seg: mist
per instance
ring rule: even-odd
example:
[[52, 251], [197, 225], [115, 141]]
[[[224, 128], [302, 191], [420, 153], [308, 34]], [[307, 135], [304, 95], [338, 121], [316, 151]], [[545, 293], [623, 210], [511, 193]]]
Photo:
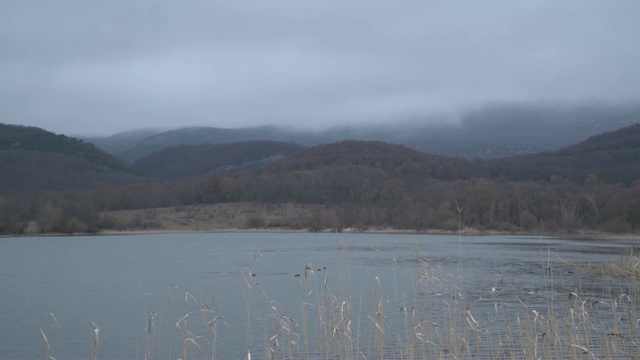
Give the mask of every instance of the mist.
[[640, 100], [640, 46], [638, 42], [640, 3], [635, 1], [484, 1], [407, 1], [403, 2], [369, 1], [342, 2], [331, 0], [314, 3], [290, 1], [248, 2], [226, 1], [127, 1], [89, 2], [63, 0], [0, 2], [0, 121], [41, 127], [54, 132], [76, 135], [106, 135], [137, 128], [157, 127], [165, 129], [193, 126], [232, 128], [267, 125], [319, 131], [342, 126], [379, 126], [413, 122], [432, 125], [461, 124], [473, 111], [484, 111], [488, 105], [511, 103], [551, 104], [628, 103]]

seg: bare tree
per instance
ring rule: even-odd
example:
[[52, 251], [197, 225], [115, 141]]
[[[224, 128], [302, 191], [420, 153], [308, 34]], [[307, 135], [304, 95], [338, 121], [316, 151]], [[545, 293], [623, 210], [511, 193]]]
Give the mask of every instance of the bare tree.
[[599, 208], [597, 196], [595, 193], [587, 193], [586, 195], [585, 193], [585, 198], [589, 209], [590, 209], [593, 214], [594, 220], [593, 224], [594, 230], [598, 230], [597, 229], [599, 218], [599, 212], [600, 206]]

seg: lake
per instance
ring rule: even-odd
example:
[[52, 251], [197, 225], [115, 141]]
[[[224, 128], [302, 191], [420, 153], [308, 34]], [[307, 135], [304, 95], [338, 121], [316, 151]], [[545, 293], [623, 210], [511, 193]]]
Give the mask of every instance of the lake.
[[[39, 237], [0, 238], [0, 357], [4, 359], [42, 359], [46, 353], [57, 359], [90, 359], [96, 351], [99, 359], [192, 358], [246, 359], [249, 349], [253, 358], [407, 358], [447, 352], [479, 353], [493, 357], [514, 352], [510, 332], [515, 332], [519, 320], [545, 313], [550, 305], [565, 320], [563, 313], [585, 318], [587, 300], [592, 320], [596, 313], [624, 311], [622, 294], [629, 293], [629, 283], [594, 274], [574, 264], [620, 259], [629, 253], [633, 242], [611, 241], [604, 242], [546, 237], [483, 236], [475, 237], [393, 234], [231, 233], [193, 233], [108, 236]], [[530, 319], [532, 326], [518, 331], [545, 337], [537, 319]], [[567, 297], [584, 310], [581, 314], [571, 305], [566, 307]], [[456, 336], [443, 335], [444, 328], [457, 330]], [[586, 328], [583, 340], [588, 343], [591, 336]], [[599, 322], [590, 325], [596, 335]], [[594, 344], [593, 348], [606, 348], [605, 344]], [[634, 334], [619, 333], [623, 339]], [[93, 340], [98, 328], [98, 343]]]

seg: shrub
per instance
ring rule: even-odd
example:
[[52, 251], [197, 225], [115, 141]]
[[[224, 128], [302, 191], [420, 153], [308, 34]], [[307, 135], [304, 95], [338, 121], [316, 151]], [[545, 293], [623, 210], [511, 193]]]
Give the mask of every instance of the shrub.
[[263, 217], [252, 215], [246, 221], [246, 228], [251, 229], [260, 229], [265, 227], [265, 221]]

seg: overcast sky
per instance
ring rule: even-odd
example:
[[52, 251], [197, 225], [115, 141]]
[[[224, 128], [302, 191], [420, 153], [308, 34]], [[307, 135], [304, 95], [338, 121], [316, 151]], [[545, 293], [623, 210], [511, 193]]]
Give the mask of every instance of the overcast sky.
[[181, 1], [159, 0], [57, 1], [0, 0], [0, 122], [36, 126], [68, 135], [108, 134], [140, 127], [175, 127], [190, 125], [237, 127], [267, 124], [304, 126], [314, 128], [346, 124], [394, 122], [416, 119], [427, 121], [454, 121], [460, 112], [490, 103], [520, 101], [634, 101], [640, 99], [640, 1], [597, 0], [412, 1], [284, 0]]

